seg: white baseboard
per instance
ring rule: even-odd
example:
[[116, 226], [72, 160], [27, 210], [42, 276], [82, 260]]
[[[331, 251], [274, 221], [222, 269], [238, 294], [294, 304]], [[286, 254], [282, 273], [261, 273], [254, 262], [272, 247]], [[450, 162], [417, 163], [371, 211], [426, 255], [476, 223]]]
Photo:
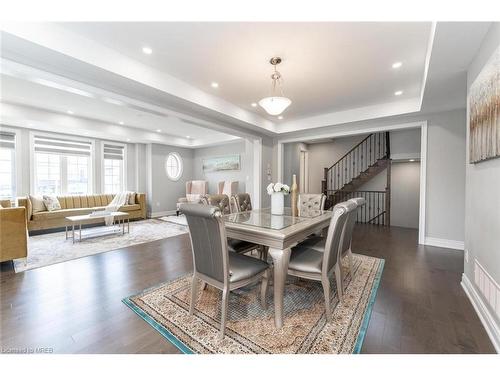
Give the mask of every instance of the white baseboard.
[[500, 353], [500, 328], [495, 319], [486, 306], [481, 297], [465, 274], [462, 274], [462, 280], [461, 285], [469, 299], [481, 321], [497, 353]]
[[425, 237], [425, 245], [432, 246], [441, 247], [459, 250], [464, 250], [464, 242], [462, 241], [451, 240], [438, 238], [429, 237]]
[[148, 216], [150, 218], [156, 218], [164, 216], [168, 216], [176, 214], [176, 210], [171, 210], [167, 211], [161, 211], [149, 213]]

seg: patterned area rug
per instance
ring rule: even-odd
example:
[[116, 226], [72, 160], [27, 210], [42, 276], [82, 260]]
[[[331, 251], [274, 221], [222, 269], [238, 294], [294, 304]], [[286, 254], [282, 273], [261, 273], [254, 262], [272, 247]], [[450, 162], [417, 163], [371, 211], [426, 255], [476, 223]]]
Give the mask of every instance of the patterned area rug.
[[[268, 307], [266, 311], [261, 307], [258, 295], [259, 284], [232, 292], [230, 296], [226, 334], [222, 341], [217, 338], [220, 325], [221, 292], [209, 285], [201, 294], [193, 317], [188, 314], [190, 296], [191, 274], [146, 290], [139, 294], [124, 299], [123, 302], [184, 353], [311, 353], [316, 354], [359, 353], [369, 320], [383, 268], [385, 260], [354, 254], [354, 279], [347, 275], [345, 281], [346, 288], [344, 304], [339, 304], [336, 294], [332, 295], [333, 316], [331, 322], [327, 323], [325, 317], [323, 294], [321, 283], [289, 277], [285, 290], [284, 313], [284, 326], [277, 330], [274, 325], [273, 292], [272, 285], [268, 291]], [[336, 290], [333, 280], [332, 290]]]
[[188, 226], [187, 220], [185, 216], [186, 215], [181, 215], [177, 216], [171, 215], [173, 216], [164, 216], [159, 218], [159, 220], [161, 220], [184, 226]]
[[[32, 236], [29, 237], [28, 246], [28, 255], [27, 259], [18, 259], [14, 260], [15, 273], [20, 272], [70, 260], [88, 256], [129, 246], [153, 241], [164, 238], [176, 236], [188, 232], [187, 228], [174, 224], [154, 219], [130, 222], [130, 232], [124, 235], [118, 234], [113, 234], [85, 239], [81, 242], [77, 242], [73, 244], [71, 239], [65, 239], [65, 231], [61, 232]], [[82, 230], [89, 235], [95, 234], [108, 228], [102, 226], [84, 229]]]

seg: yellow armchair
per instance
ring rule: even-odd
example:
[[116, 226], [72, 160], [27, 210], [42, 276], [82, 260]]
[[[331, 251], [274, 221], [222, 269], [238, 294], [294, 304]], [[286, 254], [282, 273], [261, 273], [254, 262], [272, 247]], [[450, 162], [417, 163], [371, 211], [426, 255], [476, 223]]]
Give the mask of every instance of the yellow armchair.
[[28, 237], [27, 232], [26, 216], [25, 207], [11, 207], [10, 201], [0, 200], [0, 262], [27, 257], [27, 241]]

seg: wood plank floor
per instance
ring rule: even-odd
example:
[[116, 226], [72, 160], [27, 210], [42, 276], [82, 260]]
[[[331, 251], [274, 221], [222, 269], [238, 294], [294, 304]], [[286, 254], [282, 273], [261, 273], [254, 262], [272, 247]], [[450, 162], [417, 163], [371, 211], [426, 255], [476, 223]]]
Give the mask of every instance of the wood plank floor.
[[[149, 287], [185, 274], [192, 269], [191, 254], [188, 235], [181, 236], [130, 247], [17, 274], [13, 272], [11, 263], [1, 264], [0, 281], [1, 318], [0, 349], [49, 348], [58, 353], [175, 353], [179, 351], [122, 303], [121, 299]], [[494, 353], [493, 346], [460, 285], [461, 274], [463, 269], [463, 252], [441, 248], [417, 246], [417, 231], [395, 227], [387, 228], [360, 224], [355, 232], [353, 247], [355, 252], [386, 259], [381, 283], [362, 351], [366, 353]]]

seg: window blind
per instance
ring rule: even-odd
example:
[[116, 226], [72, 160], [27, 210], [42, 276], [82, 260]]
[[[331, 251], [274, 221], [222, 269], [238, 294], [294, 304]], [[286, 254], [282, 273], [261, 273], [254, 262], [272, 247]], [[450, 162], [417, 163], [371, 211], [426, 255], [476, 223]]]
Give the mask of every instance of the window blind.
[[103, 151], [103, 155], [104, 159], [108, 159], [123, 160], [124, 158], [124, 146], [122, 145], [116, 145], [104, 144]]
[[64, 139], [42, 136], [35, 136], [34, 141], [34, 146], [35, 152], [42, 152], [46, 153], [82, 156], [90, 156], [91, 154], [92, 145], [90, 141], [79, 141]]
[[15, 147], [15, 133], [6, 132], [1, 130], [0, 135], [0, 147], [5, 148], [14, 149]]

